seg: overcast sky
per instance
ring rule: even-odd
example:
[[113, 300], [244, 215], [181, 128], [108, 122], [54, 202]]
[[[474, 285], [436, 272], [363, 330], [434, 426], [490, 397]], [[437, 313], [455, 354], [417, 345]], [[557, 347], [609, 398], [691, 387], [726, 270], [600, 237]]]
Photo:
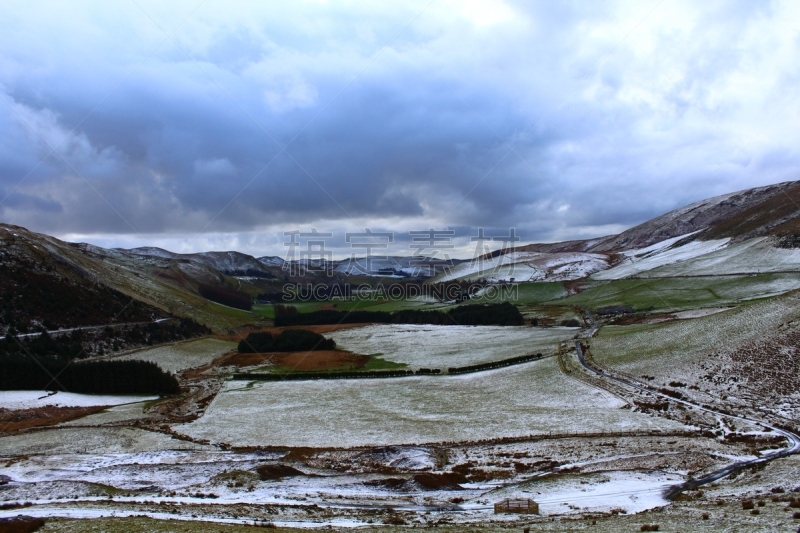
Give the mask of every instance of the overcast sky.
[[799, 178], [800, 2], [638, 0], [629, 2], [423, 1], [170, 2], [137, 0], [128, 2], [3, 2], [0, 13], [0, 220], [71, 240], [110, 246], [161, 246], [178, 252], [235, 249], [256, 255], [284, 255], [285, 230], [332, 232], [340, 245], [346, 231], [392, 231], [399, 247], [408, 247], [408, 230], [453, 228], [460, 248], [480, 226], [499, 236], [513, 226], [525, 242], [577, 239], [614, 233], [685, 204], [726, 192]]

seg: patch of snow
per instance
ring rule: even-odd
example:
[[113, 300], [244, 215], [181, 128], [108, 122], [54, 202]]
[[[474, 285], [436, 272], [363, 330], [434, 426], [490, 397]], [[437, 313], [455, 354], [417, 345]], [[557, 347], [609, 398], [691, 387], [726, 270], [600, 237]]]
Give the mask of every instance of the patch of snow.
[[264, 256], [256, 259], [260, 262], [268, 266], [283, 266], [284, 262], [282, 258], [275, 256]]
[[642, 255], [629, 255], [619, 264], [612, 268], [592, 275], [592, 279], [603, 280], [611, 280], [632, 277], [665, 265], [682, 262], [712, 253], [725, 247], [730, 240], [729, 238], [706, 241], [693, 241], [678, 247], [668, 247], [660, 248]]
[[110, 406], [142, 402], [157, 399], [159, 396], [109, 395], [99, 395], [81, 394], [66, 392], [49, 393], [45, 391], [0, 391], [0, 408], [15, 410], [22, 409], [27, 409], [47, 406], [72, 407]]
[[650, 277], [658, 277], [743, 274], [781, 272], [800, 272], [800, 249], [786, 249], [774, 247], [772, 239], [763, 237], [759, 237], [714, 250], [709, 253], [690, 258], [682, 262], [662, 267], [646, 274]]
[[590, 476], [582, 476], [580, 480], [565, 478], [550, 483], [538, 481], [531, 489], [538, 489], [527, 493], [521, 492], [518, 497], [528, 497], [539, 503], [541, 513], [545, 515], [562, 514], [572, 512], [607, 512], [613, 509], [624, 509], [628, 515], [667, 505], [669, 501], [664, 498], [664, 492], [668, 487], [684, 482], [683, 478], [676, 474], [660, 472], [646, 472], [616, 471]]
[[433, 281], [465, 280], [469, 281], [485, 278], [491, 282], [514, 281], [520, 282], [547, 281], [562, 281], [578, 279], [608, 268], [608, 257], [602, 254], [574, 252], [553, 253], [523, 252], [516, 251], [488, 259], [474, 260], [455, 265], [446, 272], [436, 277]]
[[622, 409], [625, 403], [609, 393], [572, 380], [564, 380], [554, 358], [491, 371], [457, 376], [419, 376], [403, 378], [288, 382], [258, 382], [249, 387], [243, 382], [228, 382], [209, 406], [204, 416], [193, 422], [173, 427], [177, 431], [197, 438], [243, 446], [255, 445], [324, 447], [333, 445], [343, 447], [395, 444], [417, 444], [473, 440], [568, 431], [612, 431], [636, 428], [683, 428], [680, 423]]
[[702, 230], [697, 231], [685, 234], [664, 240], [644, 248], [624, 251], [622, 253], [623, 255], [637, 257], [644, 256], [670, 247], [679, 241], [697, 233]]
[[674, 317], [680, 319], [684, 319], [699, 318], [705, 316], [711, 315], [722, 312], [732, 309], [731, 307], [716, 307], [712, 308], [702, 308], [684, 311], [677, 312], [673, 313]]
[[236, 348], [236, 343], [212, 338], [206, 338], [187, 341], [169, 345], [144, 349], [116, 358], [120, 360], [140, 360], [153, 362], [166, 371], [176, 373], [191, 368], [205, 365]]
[[442, 368], [484, 363], [534, 353], [552, 353], [557, 349], [559, 342], [571, 339], [575, 332], [574, 328], [534, 328], [522, 326], [457, 326], [383, 324], [339, 330], [329, 334], [339, 348], [361, 354], [380, 354], [386, 360], [407, 364], [412, 368]]

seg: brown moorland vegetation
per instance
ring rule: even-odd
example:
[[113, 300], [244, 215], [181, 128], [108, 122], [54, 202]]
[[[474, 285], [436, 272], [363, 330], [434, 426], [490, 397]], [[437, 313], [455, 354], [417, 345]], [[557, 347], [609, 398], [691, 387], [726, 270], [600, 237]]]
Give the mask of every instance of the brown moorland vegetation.
[[356, 370], [362, 368], [370, 359], [370, 355], [359, 355], [339, 350], [319, 350], [313, 351], [261, 353], [231, 353], [214, 362], [216, 366], [234, 366], [243, 367], [259, 365], [270, 362], [283, 369], [296, 371]]
[[28, 409], [12, 410], [0, 408], [0, 435], [8, 435], [32, 428], [53, 425], [79, 418], [105, 410], [108, 406], [70, 407], [44, 406]]

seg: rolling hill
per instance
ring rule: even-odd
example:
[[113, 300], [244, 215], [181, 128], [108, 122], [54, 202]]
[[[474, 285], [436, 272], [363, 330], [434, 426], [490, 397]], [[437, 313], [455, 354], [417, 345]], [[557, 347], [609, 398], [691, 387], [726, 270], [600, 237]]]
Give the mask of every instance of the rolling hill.
[[800, 228], [800, 182], [786, 182], [735, 192], [693, 203], [645, 222], [619, 234], [591, 240], [529, 244], [486, 256], [480, 264], [460, 265], [436, 280], [473, 280], [485, 278], [491, 281], [563, 281], [580, 279], [587, 276], [600, 280], [608, 280], [632, 277], [658, 277], [733, 274], [751, 274], [763, 272], [792, 272], [800, 270]]
[[[271, 290], [279, 291], [282, 283], [290, 278], [282, 259], [274, 257], [257, 258], [234, 251], [179, 254], [156, 248], [108, 249], [84, 243], [72, 244], [13, 225], [0, 224], [0, 291], [4, 295], [0, 312], [0, 334], [9, 328], [66, 327], [152, 320], [159, 316], [189, 317], [219, 332], [257, 321], [256, 315], [212, 302], [200, 295], [202, 285], [254, 295]], [[557, 282], [587, 279], [599, 282], [627, 278], [658, 278], [793, 272], [800, 272], [800, 182], [787, 182], [718, 196], [674, 210], [616, 235], [590, 240], [526, 245], [489, 254], [476, 261], [458, 261], [447, 271], [439, 264], [434, 265], [437, 273], [430, 281]], [[394, 278], [414, 276], [414, 257], [392, 257], [372, 266], [378, 276]], [[349, 277], [365, 274], [347, 260], [333, 262], [332, 269], [337, 281], [346, 283]]]

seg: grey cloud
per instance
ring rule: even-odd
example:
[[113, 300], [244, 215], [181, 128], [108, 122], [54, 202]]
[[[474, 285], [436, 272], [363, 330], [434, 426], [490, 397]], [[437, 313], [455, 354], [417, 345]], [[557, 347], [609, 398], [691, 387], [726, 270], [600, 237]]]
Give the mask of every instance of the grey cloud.
[[[46, 139], [59, 139], [78, 127], [59, 155], [48, 157], [2, 206], [3, 218], [41, 231], [99, 233], [247, 232], [263, 226], [363, 220], [457, 227], [518, 227], [530, 239], [548, 240], [574, 232], [602, 232], [615, 225], [630, 225], [711, 194], [788, 178], [800, 156], [777, 134], [745, 154], [751, 163], [730, 165], [750, 116], [768, 108], [758, 95], [788, 88], [791, 59], [773, 59], [772, 77], [750, 81], [746, 91], [728, 80], [746, 75], [751, 62], [770, 54], [755, 41], [736, 48], [730, 44], [771, 17], [785, 17], [786, 5], [752, 7], [750, 3], [697, 5], [679, 15], [660, 5], [637, 32], [623, 38], [655, 4], [610, 4], [509, 2], [514, 16], [491, 27], [459, 14], [456, 8], [435, 5], [398, 36], [427, 3], [382, 7], [258, 5], [243, 14], [205, 5], [173, 36], [191, 58], [165, 37], [136, 9], [124, 17], [109, 7], [46, 18], [41, 34], [28, 14], [13, 12], [5, 27], [10, 36], [0, 50], [9, 59], [0, 66], [0, 87], [7, 102], [28, 114]], [[13, 190], [50, 149], [5, 107], [0, 116], [0, 192]], [[148, 5], [163, 28], [172, 28], [185, 16], [183, 4], [159, 11]], [[12, 24], [28, 29], [37, 40], [28, 50]], [[71, 28], [76, 20], [96, 30], [86, 34]], [[682, 16], [693, 17], [691, 25], [675, 24]]]

